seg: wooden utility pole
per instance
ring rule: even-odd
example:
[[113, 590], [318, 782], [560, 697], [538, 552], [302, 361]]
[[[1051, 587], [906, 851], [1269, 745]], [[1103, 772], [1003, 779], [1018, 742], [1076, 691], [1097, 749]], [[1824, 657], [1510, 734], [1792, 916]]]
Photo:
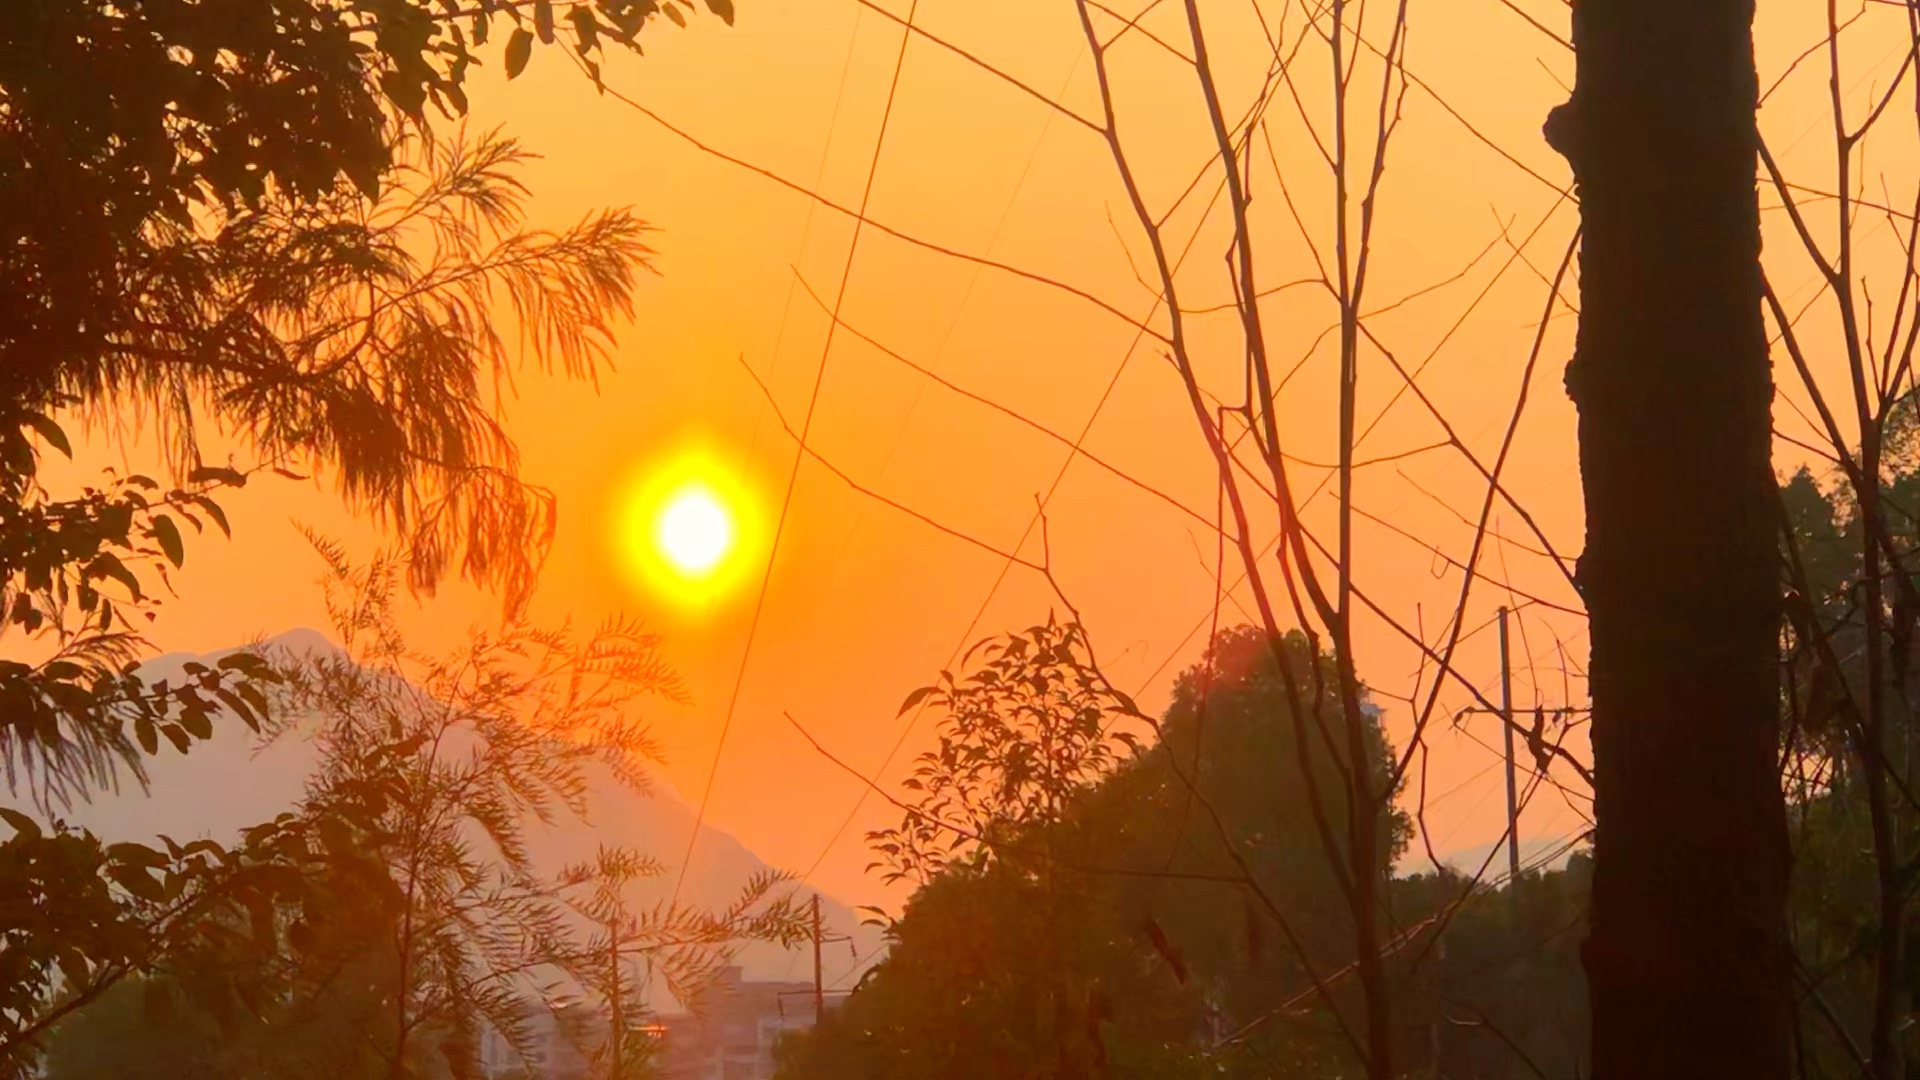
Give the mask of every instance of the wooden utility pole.
[[1520, 877], [1519, 832], [1513, 719], [1511, 693], [1511, 668], [1508, 626], [1509, 610], [1504, 605], [1498, 609], [1498, 632], [1501, 673], [1501, 715], [1503, 723], [1506, 803], [1508, 832], [1509, 890], [1517, 889]]
[[625, 1050], [623, 1037], [625, 1021], [623, 1005], [623, 984], [620, 957], [621, 936], [619, 919], [611, 916], [608, 921], [609, 935], [608, 961], [609, 995], [609, 1022], [608, 1045], [609, 1075], [620, 1080], [625, 1079], [624, 1058]]
[[827, 990], [824, 985], [823, 946], [827, 944], [845, 942], [852, 951], [853, 937], [846, 935], [827, 935], [825, 931], [820, 894], [816, 893], [810, 899], [810, 935], [813, 954], [813, 981], [810, 990], [782, 991], [780, 997], [805, 994], [811, 997], [814, 1007], [814, 1022], [817, 1026], [823, 1019], [825, 998], [830, 994], [846, 994], [851, 992], [844, 990]]
[[823, 938], [820, 896], [817, 892], [812, 896], [811, 909], [812, 920], [813, 978], [814, 1023], [818, 1028], [824, 1016], [824, 996], [822, 950]]

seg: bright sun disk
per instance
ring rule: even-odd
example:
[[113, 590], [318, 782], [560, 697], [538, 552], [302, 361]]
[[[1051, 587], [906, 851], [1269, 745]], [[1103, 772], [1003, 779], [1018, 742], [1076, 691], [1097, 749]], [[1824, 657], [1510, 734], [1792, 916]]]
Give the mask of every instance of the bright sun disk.
[[663, 556], [684, 574], [700, 574], [713, 569], [726, 556], [734, 541], [733, 520], [726, 507], [708, 489], [693, 487], [676, 494], [666, 506], [658, 519], [656, 540]]

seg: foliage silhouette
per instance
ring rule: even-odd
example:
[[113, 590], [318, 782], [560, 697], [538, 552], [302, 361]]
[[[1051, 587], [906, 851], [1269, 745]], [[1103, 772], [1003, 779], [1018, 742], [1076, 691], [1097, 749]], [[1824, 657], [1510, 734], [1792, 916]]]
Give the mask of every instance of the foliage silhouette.
[[[815, 1033], [796, 1037], [784, 1054], [784, 1078], [859, 1077], [1321, 1075], [1357, 1061], [1344, 1020], [1321, 1013], [1279, 1041], [1268, 1033], [1226, 1045], [1224, 1036], [1304, 990], [1311, 998], [1316, 975], [1351, 962], [1351, 932], [1312, 823], [1274, 654], [1261, 632], [1246, 627], [1220, 633], [1202, 665], [1184, 674], [1153, 739], [1108, 729], [1135, 713], [1110, 695], [1079, 644], [1079, 627], [1046, 623], [975, 649], [976, 666], [922, 694], [940, 710], [939, 741], [907, 784], [912, 809], [901, 827], [872, 835], [883, 874], [912, 876], [921, 883], [900, 918], [887, 923], [893, 951]], [[1231, 845], [1268, 891], [1287, 897], [1282, 929], [1260, 908], [1227, 852]], [[1391, 857], [1405, 845], [1410, 823], [1398, 814], [1385, 821], [1376, 849]], [[1376, 722], [1370, 765], [1384, 782], [1393, 758]], [[1310, 661], [1304, 638], [1283, 644], [1298, 665]], [[1204, 800], [1223, 828], [1210, 827], [1198, 801]], [[1345, 1009], [1355, 1007], [1349, 986], [1336, 990]], [[965, 834], [938, 824], [968, 820]]]

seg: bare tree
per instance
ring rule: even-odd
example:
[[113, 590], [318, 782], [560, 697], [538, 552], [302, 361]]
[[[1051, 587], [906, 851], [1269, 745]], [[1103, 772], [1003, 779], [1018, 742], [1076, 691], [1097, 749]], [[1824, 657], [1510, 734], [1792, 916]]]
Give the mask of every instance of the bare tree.
[[[1915, 832], [1914, 628], [1920, 602], [1915, 575], [1914, 299], [1920, 194], [1896, 174], [1869, 178], [1879, 159], [1898, 152], [1920, 121], [1920, 93], [1913, 84], [1920, 16], [1913, 8], [1861, 6], [1850, 14], [1828, 3], [1823, 33], [1762, 96], [1763, 103], [1798, 73], [1820, 82], [1827, 127], [1810, 164], [1799, 164], [1786, 146], [1761, 142], [1759, 155], [1789, 243], [1768, 263], [1763, 295], [1777, 343], [1793, 371], [1783, 396], [1800, 421], [1804, 437], [1782, 436], [1811, 454], [1831, 479], [1825, 491], [1806, 469], [1782, 490], [1787, 618], [1783, 720], [1796, 852], [1805, 865], [1795, 889], [1810, 909], [1794, 921], [1795, 988], [1801, 1003], [1803, 1062], [1834, 1061], [1875, 1079], [1904, 1076], [1915, 1049], [1907, 1021]], [[1898, 67], [1887, 82], [1848, 59], [1853, 44], [1904, 41]], [[1810, 272], [1812, 289], [1805, 301], [1780, 284]], [[1876, 308], [1892, 309], [1892, 320], [1876, 325]], [[1863, 888], [1838, 888], [1842, 874]]]
[[[1057, 433], [1007, 406], [934, 376], [946, 388], [1022, 422], [1066, 448], [1066, 468], [1088, 465], [1120, 478], [1217, 540], [1215, 610], [1193, 630], [1196, 638], [1227, 604], [1239, 605], [1267, 643], [1283, 683], [1298, 761], [1318, 851], [1336, 884], [1348, 947], [1337, 970], [1321, 971], [1305, 956], [1309, 986], [1290, 987], [1337, 1017], [1352, 1063], [1379, 1080], [1406, 1072], [1395, 1002], [1396, 952], [1417, 967], [1444, 919], [1416, 929], [1395, 925], [1387, 904], [1389, 819], [1423, 759], [1433, 721], [1463, 703], [1494, 708], [1459, 663], [1483, 603], [1495, 512], [1518, 516], [1550, 574], [1571, 576], [1571, 564], [1501, 480], [1554, 316], [1572, 307], [1561, 293], [1574, 248], [1542, 277], [1549, 289], [1531, 349], [1518, 364], [1520, 389], [1495, 451], [1469, 446], [1372, 318], [1404, 301], [1374, 300], [1382, 198], [1406, 101], [1417, 92], [1441, 100], [1408, 69], [1409, 5], [1329, 2], [1209, 6], [1194, 1], [1133, 3], [1126, 12], [1095, 0], [1072, 0], [1091, 70], [1093, 108], [1069, 106], [905, 16], [862, 1], [905, 33], [1040, 102], [1099, 153], [1121, 196], [1114, 228], [1149, 302], [1122, 305], [1092, 288], [920, 238], [681, 132], [642, 104], [621, 98], [702, 148], [810, 197], [894, 241], [967, 262], [1097, 310], [1135, 334], [1133, 347], [1163, 360], [1218, 504], [1203, 511], [1086, 450], [1086, 434]], [[1472, 470], [1478, 505], [1459, 515], [1469, 529], [1465, 552], [1448, 552], [1362, 507], [1367, 466], [1446, 453]], [[1444, 568], [1451, 603], [1437, 630], [1368, 589], [1360, 532], [1377, 526], [1405, 537]], [[1355, 643], [1369, 633], [1387, 634], [1421, 659], [1406, 705], [1405, 744], [1383, 778], [1370, 766], [1368, 732], [1376, 729]], [[1018, 543], [1002, 546], [887, 497], [827, 459], [809, 441], [809, 420], [778, 419], [806, 455], [858, 491], [1044, 579], [1078, 624], [1081, 615], [1053, 575], [1052, 554], [1035, 559], [1026, 545], [1044, 537], [1045, 499]], [[1438, 435], [1430, 442], [1369, 461], [1367, 439], [1381, 419], [1360, 389], [1377, 377], [1389, 410], [1404, 399]], [[1133, 51], [1180, 73], [1181, 96], [1150, 83], [1159, 114], [1149, 118], [1128, 111]], [[1540, 763], [1529, 793], [1561, 771], [1588, 772], [1545, 719], [1525, 734]], [[1331, 450], [1316, 463], [1286, 421], [1286, 394], [1335, 419]], [[850, 325], [840, 301], [815, 298], [834, 327], [927, 374], [920, 365]], [[1164, 141], [1171, 122], [1200, 135], [1201, 160], [1172, 163]], [[1251, 873], [1234, 879], [1261, 897], [1261, 916], [1285, 927], [1286, 910]], [[1511, 589], [1505, 598], [1578, 619], [1578, 609]], [[1334, 371], [1310, 392], [1289, 383], [1311, 361]], [[1508, 265], [1526, 265], [1539, 228], [1516, 241]], [[1231, 33], [1258, 32], [1252, 48], [1221, 49]], [[1573, 198], [1548, 180], [1557, 196], [1549, 217]], [[904, 831], [951, 828], [915, 818]], [[1288, 635], [1300, 634], [1307, 647], [1289, 651]], [[1130, 718], [1153, 722], [1129, 703]]]

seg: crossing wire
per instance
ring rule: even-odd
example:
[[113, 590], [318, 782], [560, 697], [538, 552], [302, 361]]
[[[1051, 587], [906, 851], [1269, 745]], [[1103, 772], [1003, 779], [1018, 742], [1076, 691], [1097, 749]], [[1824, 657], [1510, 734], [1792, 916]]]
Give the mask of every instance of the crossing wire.
[[694, 825], [677, 873], [668, 909], [677, 905], [710, 802], [750, 662], [779, 549], [789, 517], [800, 470], [806, 458], [805, 448], [816, 410], [847, 289], [855, 263], [879, 163], [892, 117], [919, 0], [912, 0], [907, 17], [907, 27], [895, 57], [888, 92], [870, 160], [852, 236], [842, 270], [834, 304], [833, 320], [829, 323], [801, 427], [800, 442], [786, 485], [742, 652], [711, 765], [698, 804]]

